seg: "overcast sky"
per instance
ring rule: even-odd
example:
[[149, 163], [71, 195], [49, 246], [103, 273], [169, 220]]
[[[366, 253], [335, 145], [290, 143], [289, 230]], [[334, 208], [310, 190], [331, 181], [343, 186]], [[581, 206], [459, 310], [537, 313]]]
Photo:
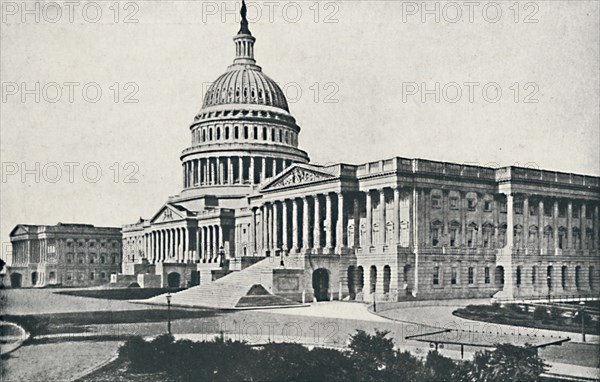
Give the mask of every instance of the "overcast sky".
[[[421, 2], [363, 1], [300, 1], [296, 2], [249, 2], [250, 29], [257, 39], [254, 55], [266, 74], [278, 82], [288, 94], [291, 111], [301, 128], [300, 145], [316, 163], [358, 163], [399, 156], [484, 165], [526, 165], [561, 171], [599, 175], [599, 7], [597, 1], [558, 1], [477, 3], [470, 8], [462, 3], [427, 2], [430, 14], [421, 9]], [[1, 242], [9, 242], [9, 232], [17, 223], [44, 224], [75, 222], [115, 227], [152, 216], [168, 197], [181, 191], [180, 152], [190, 144], [189, 124], [200, 109], [206, 86], [224, 72], [235, 56], [232, 38], [239, 30], [239, 16], [233, 12], [236, 2], [164, 1], [98, 2], [88, 6], [76, 2], [57, 13], [57, 6], [28, 3], [30, 13], [25, 13], [21, 2], [2, 1], [1, 48], [2, 101], [1, 105]], [[22, 163], [33, 172], [22, 180]], [[39, 183], [35, 178], [35, 163], [39, 163]]]

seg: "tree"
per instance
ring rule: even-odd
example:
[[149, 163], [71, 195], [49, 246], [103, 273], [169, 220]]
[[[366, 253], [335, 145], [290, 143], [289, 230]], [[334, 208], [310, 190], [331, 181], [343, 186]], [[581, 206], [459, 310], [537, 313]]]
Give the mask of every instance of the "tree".
[[531, 382], [538, 381], [540, 376], [545, 370], [547, 366], [537, 355], [537, 349], [530, 347], [520, 347], [509, 344], [498, 344], [494, 351], [485, 350], [476, 353], [473, 360], [466, 363], [455, 372], [454, 380], [465, 382], [477, 382], [481, 381], [490, 382], [501, 382], [508, 381]]

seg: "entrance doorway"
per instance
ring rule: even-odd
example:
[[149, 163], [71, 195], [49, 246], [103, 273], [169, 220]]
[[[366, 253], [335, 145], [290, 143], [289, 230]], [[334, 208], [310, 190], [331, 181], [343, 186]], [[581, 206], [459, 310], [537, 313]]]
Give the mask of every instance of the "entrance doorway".
[[167, 279], [167, 284], [169, 288], [179, 288], [180, 286], [180, 281], [181, 277], [179, 273], [175, 272], [171, 272], [173, 273], [169, 273]]
[[32, 272], [31, 277], [31, 282], [32, 286], [35, 286], [38, 282], [38, 272]]
[[22, 286], [22, 275], [19, 273], [12, 273], [10, 277], [11, 283], [11, 287], [14, 288], [21, 288]]
[[327, 270], [323, 268], [319, 268], [313, 272], [312, 280], [312, 284], [314, 291], [314, 296], [317, 301], [329, 301], [329, 293], [328, 289], [329, 285], [329, 274]]

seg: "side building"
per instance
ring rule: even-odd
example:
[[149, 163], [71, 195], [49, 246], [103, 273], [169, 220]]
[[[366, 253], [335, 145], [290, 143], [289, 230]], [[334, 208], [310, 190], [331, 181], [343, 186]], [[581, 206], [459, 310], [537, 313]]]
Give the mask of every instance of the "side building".
[[97, 227], [86, 224], [67, 224], [59, 223], [52, 226], [19, 224], [10, 232], [10, 239], [12, 246], [12, 263], [7, 269], [7, 274], [11, 287], [41, 287], [48, 286], [83, 287], [98, 286], [109, 282], [111, 274], [119, 273], [121, 269], [122, 254], [122, 240], [121, 229], [117, 227]]

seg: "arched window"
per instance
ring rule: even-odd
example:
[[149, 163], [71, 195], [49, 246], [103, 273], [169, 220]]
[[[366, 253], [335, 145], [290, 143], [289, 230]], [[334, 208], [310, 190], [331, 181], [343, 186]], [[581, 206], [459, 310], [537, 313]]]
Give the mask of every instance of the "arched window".
[[375, 265], [372, 265], [370, 268], [370, 293], [374, 293], [376, 292], [377, 278], [377, 269]]
[[263, 127], [263, 136], [262, 138], [265, 142], [267, 139], [267, 128], [265, 127]]
[[220, 140], [221, 138], [221, 131], [220, 127], [217, 127], [216, 130], [216, 140]]
[[258, 127], [256, 126], [254, 126], [253, 131], [253, 137], [255, 140], [258, 139]]
[[519, 265], [516, 270], [516, 286], [519, 287], [520, 287], [521, 283], [521, 268]]
[[568, 271], [567, 266], [562, 266], [561, 269], [561, 287], [564, 289], [566, 289], [567, 285], [567, 277]]
[[356, 281], [356, 287], [357, 293], [359, 293], [363, 291], [364, 287], [364, 270], [362, 266], [358, 266], [356, 269], [357, 274]]
[[228, 140], [230, 139], [230, 135], [229, 126], [226, 126], [225, 129], [225, 139]]
[[271, 130], [271, 141], [274, 142], [275, 142], [275, 130], [273, 127]]
[[279, 138], [278, 136], [278, 141], [281, 142], [283, 141], [283, 133], [281, 129], [279, 129], [278, 132]]
[[234, 131], [234, 139], [239, 139], [239, 126], [235, 126]]
[[203, 127], [202, 132], [202, 142], [205, 142], [206, 140], [206, 131]]
[[209, 141], [212, 141], [213, 139], [213, 129], [211, 128], [209, 128]]
[[244, 139], [248, 139], [248, 134], [249, 134], [248, 130], [248, 126], [244, 126]]
[[285, 131], [284, 136], [284, 141], [287, 145], [289, 142], [288, 133], [289, 132]]

